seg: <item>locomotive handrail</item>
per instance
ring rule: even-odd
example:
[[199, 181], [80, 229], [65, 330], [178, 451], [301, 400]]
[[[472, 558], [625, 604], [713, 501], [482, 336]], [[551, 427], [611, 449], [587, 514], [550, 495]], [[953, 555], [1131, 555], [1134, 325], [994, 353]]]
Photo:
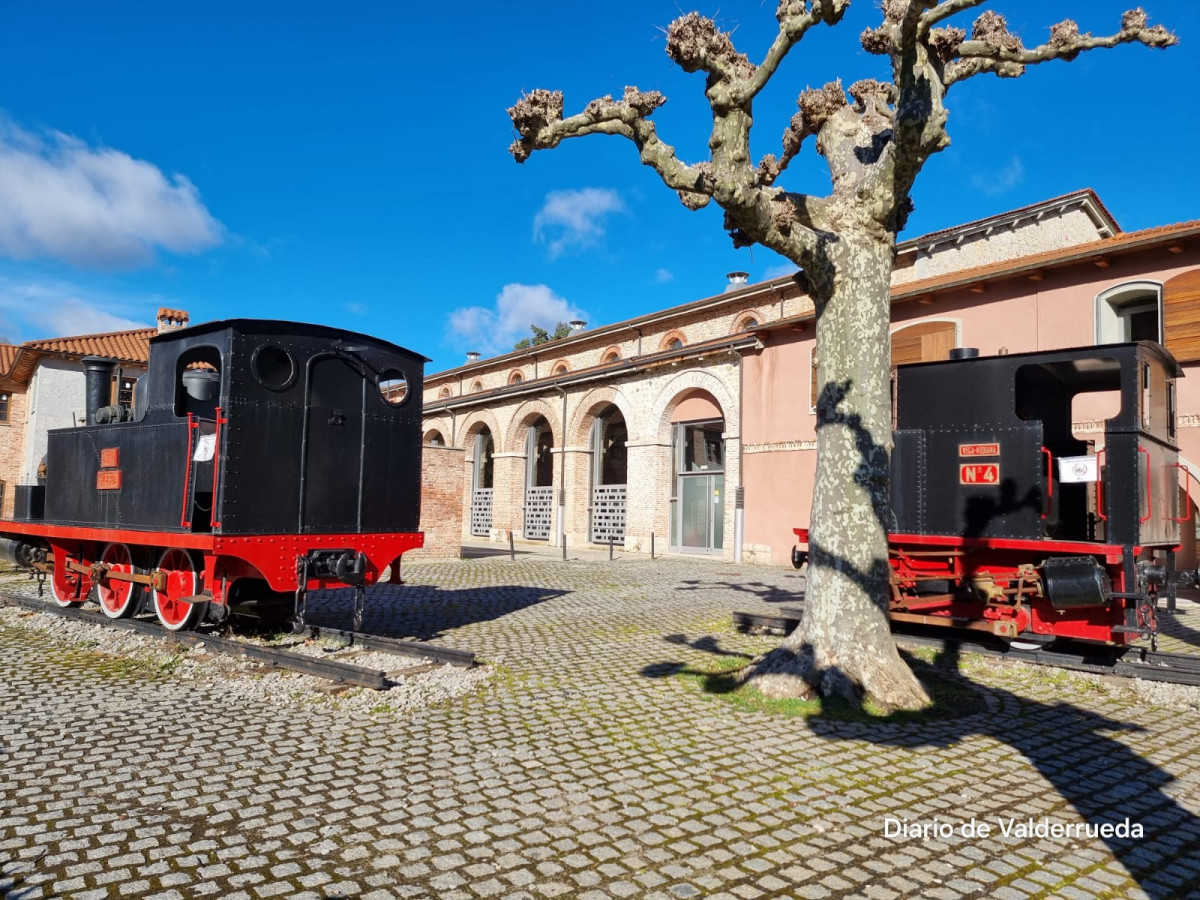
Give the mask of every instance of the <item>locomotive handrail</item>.
[[1051, 451], [1043, 445], [1040, 449], [1047, 461], [1047, 497], [1049, 501], [1047, 505], [1046, 511], [1041, 514], [1041, 519], [1046, 521], [1053, 508], [1053, 456]]
[[185, 458], [185, 477], [183, 487], [183, 496], [180, 527], [188, 528], [191, 524], [188, 514], [190, 505], [190, 488], [192, 480], [192, 459], [194, 439], [194, 433], [199, 426], [194, 414], [189, 412], [187, 416], [187, 450]]
[[1106, 448], [1101, 448], [1096, 452], [1097, 465], [1096, 498], [1097, 514], [1102, 520], [1107, 521], [1107, 516], [1104, 511], [1104, 494], [1103, 490], [1104, 472], [1104, 468], [1101, 461], [1106, 453]]
[[227, 419], [223, 418], [221, 406], [216, 406], [215, 414], [212, 497], [210, 503], [210, 526], [213, 531], [219, 529], [221, 524], [218, 520], [218, 486], [220, 454], [221, 426], [228, 423]]
[[[1190, 471], [1188, 465], [1176, 462], [1171, 466], [1177, 469], [1181, 469], [1184, 473], [1185, 497], [1184, 511], [1188, 512], [1191, 506], [1190, 499]], [[1169, 521], [1180, 522], [1189, 521], [1191, 514], [1180, 517], [1171, 517]]]
[[1145, 522], [1152, 518], [1152, 469], [1150, 453], [1145, 447], [1139, 445], [1138, 450], [1139, 454], [1144, 453], [1146, 456], [1146, 472], [1147, 478], [1146, 489], [1147, 511], [1145, 516], [1139, 518], [1139, 525]]

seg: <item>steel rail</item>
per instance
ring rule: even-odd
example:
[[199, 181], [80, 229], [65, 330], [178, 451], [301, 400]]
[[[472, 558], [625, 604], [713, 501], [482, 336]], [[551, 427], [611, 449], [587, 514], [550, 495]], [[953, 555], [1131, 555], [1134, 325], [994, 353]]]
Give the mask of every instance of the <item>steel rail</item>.
[[[929, 647], [940, 650], [949, 650], [1097, 674], [1102, 674], [1187, 685], [1200, 686], [1200, 656], [1156, 651], [1139, 647], [1110, 647], [1103, 645], [1066, 644], [1062, 649], [1022, 650], [960, 637], [944, 637], [893, 631], [897, 644], [906, 647]], [[775, 633], [788, 634], [799, 624], [802, 607], [779, 607], [775, 614], [767, 614], [738, 611], [733, 612], [734, 625], [741, 630], [768, 629]]]
[[424, 658], [462, 668], [472, 668], [476, 663], [475, 654], [470, 651], [422, 643], [414, 640], [399, 639], [350, 631], [345, 631], [322, 626], [307, 626], [301, 635], [314, 638], [327, 637], [344, 641], [348, 645], [358, 645], [364, 648], [397, 655]]
[[105, 626], [193, 646], [200, 646], [223, 655], [245, 657], [287, 669], [333, 681], [380, 690], [387, 689], [391, 684], [385, 672], [318, 657], [311, 657], [281, 649], [250, 644], [208, 633], [188, 632], [172, 632], [155, 623], [130, 619], [111, 619], [100, 613], [73, 608], [58, 607], [41, 600], [0, 592], [0, 603], [51, 614], [70, 620]]

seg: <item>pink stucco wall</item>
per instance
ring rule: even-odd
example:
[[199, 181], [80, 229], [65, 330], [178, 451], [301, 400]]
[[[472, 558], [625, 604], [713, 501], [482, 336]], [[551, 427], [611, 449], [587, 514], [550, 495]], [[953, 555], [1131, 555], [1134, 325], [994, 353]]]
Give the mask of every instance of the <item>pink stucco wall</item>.
[[[1160, 249], [1113, 257], [1106, 269], [1086, 260], [1066, 268], [1045, 270], [1040, 281], [1021, 276], [990, 284], [979, 294], [963, 288], [925, 298], [928, 302], [909, 300], [893, 307], [893, 330], [922, 321], [949, 320], [958, 326], [958, 345], [976, 347], [984, 355], [1087, 346], [1096, 342], [1095, 298], [1111, 287], [1134, 281], [1162, 282], [1200, 265], [1200, 249], [1193, 245], [1177, 252]], [[815, 467], [815, 417], [810, 408], [810, 354], [814, 343], [811, 322], [804, 332], [782, 328], [767, 335], [763, 350], [746, 355], [743, 366], [743, 441], [746, 512], [746, 542], [760, 560], [781, 564], [786, 562], [794, 527], [808, 524]], [[1178, 389], [1180, 452], [1192, 471], [1191, 497], [1200, 497], [1200, 363], [1186, 363]], [[1073, 420], [1103, 417], [1107, 400], [1099, 396], [1078, 402]], [[1184, 545], [1185, 558], [1195, 556], [1190, 535]]]

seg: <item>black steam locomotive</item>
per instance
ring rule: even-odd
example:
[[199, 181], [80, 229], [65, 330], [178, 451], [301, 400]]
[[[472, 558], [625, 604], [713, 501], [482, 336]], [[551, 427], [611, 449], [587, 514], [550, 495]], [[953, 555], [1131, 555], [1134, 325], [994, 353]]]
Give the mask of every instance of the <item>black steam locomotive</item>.
[[92, 595], [113, 619], [132, 615], [147, 599], [165, 628], [186, 630], [204, 619], [223, 620], [232, 605], [286, 600], [300, 628], [308, 589], [355, 586], [355, 626], [361, 626], [363, 588], [388, 571], [398, 580], [401, 554], [419, 546], [421, 394], [425, 358], [384, 341], [331, 327], [237, 318], [199, 325], [151, 337], [148, 374], [138, 382], [133, 408], [106, 405], [114, 361], [87, 357], [87, 426], [50, 431], [44, 484], [17, 487], [18, 516], [0, 524], [4, 555], [48, 578], [57, 604], [77, 607]]
[[[1134, 343], [978, 358], [968, 352], [953, 360], [900, 366], [895, 370], [894, 449], [891, 462], [890, 617], [895, 621], [981, 630], [1026, 643], [1043, 645], [1061, 636], [1121, 644], [1156, 635], [1156, 606], [1163, 596], [1173, 605], [1177, 579], [1174, 556], [1180, 537], [1180, 472], [1176, 434], [1176, 379], [1183, 375], [1176, 361], [1158, 343]], [[1117, 410], [1094, 427], [1104, 436], [1099, 446], [1072, 433], [1073, 409], [1086, 411], [1087, 394]], [[807, 558], [808, 529], [795, 529], [800, 543], [792, 555], [797, 566]]]

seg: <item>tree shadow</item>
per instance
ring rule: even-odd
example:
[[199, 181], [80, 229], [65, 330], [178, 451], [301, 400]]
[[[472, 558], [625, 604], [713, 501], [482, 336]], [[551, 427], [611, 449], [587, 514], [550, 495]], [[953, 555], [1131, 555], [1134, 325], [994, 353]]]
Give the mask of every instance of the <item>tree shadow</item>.
[[[752, 594], [765, 603], [772, 604], [796, 602], [797, 595], [803, 595], [803, 588], [787, 589], [757, 581], [734, 582], [730, 581], [704, 581], [697, 579], [693, 580], [683, 580], [676, 590], [683, 591], [697, 591], [713, 589], [724, 591], [731, 591]], [[786, 577], [803, 578], [803, 576], [792, 575]]]
[[[972, 682], [961, 673], [958, 647], [950, 644], [930, 665], [905, 654], [910, 665], [922, 680], [951, 678], [980, 693], [988, 705], [986, 713], [960, 716], [952, 709], [937, 709], [946, 703], [934, 692], [934, 707], [922, 714], [898, 714], [855, 722], [821, 712], [807, 719], [812, 732], [836, 740], [853, 739], [912, 750], [925, 746], [944, 748], [971, 737], [988, 737], [1006, 744], [1025, 757], [1074, 809], [1081, 822], [1097, 827], [1122, 823], [1127, 818], [1145, 830], [1141, 838], [1101, 830], [1098, 836], [1152, 900], [1193, 896], [1200, 868], [1186, 861], [1200, 852], [1200, 819], [1163, 790], [1175, 778], [1109, 734], [1145, 731], [1139, 726], [1119, 722], [1067, 702], [1046, 703]], [[988, 819], [994, 837], [1000, 837], [999, 819], [1025, 822], [1030, 816], [1016, 808]], [[1079, 842], [1096, 840], [1094, 836], [1055, 839]], [[1066, 825], [1072, 822], [1050, 815], [1049, 820]], [[923, 714], [937, 721], [925, 725], [919, 720]], [[1036, 823], [1046, 814], [1039, 811], [1032, 814]]]

